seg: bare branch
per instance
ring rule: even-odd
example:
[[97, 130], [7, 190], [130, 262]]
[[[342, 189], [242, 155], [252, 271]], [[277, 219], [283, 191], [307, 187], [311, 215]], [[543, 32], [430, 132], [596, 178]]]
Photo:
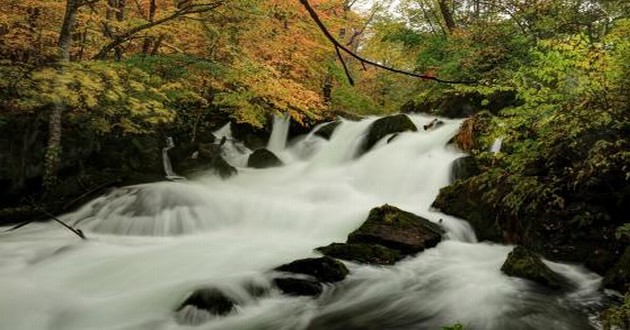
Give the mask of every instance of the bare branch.
[[388, 71], [418, 78], [427, 80], [431, 80], [442, 83], [455, 84], [472, 84], [477, 82], [475, 81], [453, 81], [441, 79], [431, 75], [425, 75], [394, 68], [380, 64], [362, 57], [350, 50], [335, 39], [322, 22], [317, 14], [307, 1], [309, 0], [299, 0], [304, 7], [326, 37], [337, 49], [337, 51], [341, 50], [362, 63]]

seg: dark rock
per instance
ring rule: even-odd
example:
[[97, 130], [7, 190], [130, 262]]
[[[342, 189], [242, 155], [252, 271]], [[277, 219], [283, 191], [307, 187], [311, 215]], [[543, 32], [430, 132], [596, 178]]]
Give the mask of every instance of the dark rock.
[[259, 169], [273, 167], [282, 166], [283, 162], [272, 152], [264, 148], [260, 149], [254, 151], [249, 157], [247, 165], [248, 167], [257, 168]]
[[451, 182], [461, 180], [465, 180], [469, 178], [479, 174], [480, 172], [479, 168], [475, 159], [473, 156], [465, 156], [457, 159], [453, 162], [451, 172]]
[[371, 210], [366, 221], [357, 229], [348, 236], [347, 243], [379, 244], [391, 249], [397, 250], [404, 254], [412, 254], [437, 245], [441, 240], [443, 231], [439, 225], [435, 224], [428, 220], [411, 213], [386, 204], [385, 205]]
[[503, 242], [503, 234], [501, 228], [496, 222], [497, 217], [494, 209], [491, 205], [487, 205], [481, 198], [483, 191], [478, 188], [478, 186], [469, 180], [464, 181], [456, 181], [452, 185], [442, 188], [432, 206], [444, 213], [465, 219], [469, 222], [475, 231], [477, 238], [481, 241], [487, 240], [497, 242]]
[[360, 155], [368, 151], [380, 140], [386, 136], [391, 134], [404, 132], [407, 131], [417, 131], [417, 127], [415, 125], [409, 118], [409, 117], [403, 114], [399, 114], [381, 118], [375, 121], [371, 125], [360, 149]]
[[197, 309], [204, 310], [214, 315], [226, 315], [233, 311], [235, 305], [234, 301], [219, 290], [215, 288], [203, 288], [195, 291], [178, 307], [176, 311], [182, 311], [185, 307], [190, 306], [196, 307]]
[[539, 257], [529, 250], [521, 246], [516, 246], [509, 254], [501, 269], [502, 272], [509, 276], [519, 277], [533, 281], [553, 289], [558, 289], [564, 286], [563, 278], [545, 265]]
[[337, 282], [343, 280], [349, 272], [344, 264], [332, 258], [326, 256], [319, 258], [312, 258], [300, 259], [284, 265], [279, 266], [275, 270], [279, 271], [302, 274], [313, 276], [318, 280], [322, 282]]
[[317, 296], [321, 294], [322, 290], [322, 284], [316, 281], [307, 279], [289, 278], [277, 278], [273, 280], [273, 281], [276, 286], [285, 294], [293, 296]]
[[427, 124], [425, 125], [423, 125], [423, 130], [428, 131], [426, 130], [431, 130], [436, 129], [444, 125], [444, 122], [436, 118]]
[[325, 124], [317, 130], [314, 134], [323, 138], [329, 140], [332, 135], [337, 127], [341, 124], [341, 121], [335, 121]]
[[238, 173], [237, 169], [225, 161], [221, 154], [221, 143], [200, 143], [198, 144], [189, 144], [175, 145], [177, 146], [168, 152], [173, 154], [171, 158], [175, 172], [187, 175], [192, 175], [196, 173], [211, 171], [222, 178], [226, 179]]
[[610, 288], [618, 291], [622, 293], [630, 290], [630, 246], [627, 246], [622, 256], [612, 268], [605, 274], [603, 282], [604, 287]]
[[399, 260], [403, 258], [400, 252], [377, 244], [355, 244], [333, 243], [327, 246], [317, 248], [316, 251], [317, 251], [327, 256], [355, 262], [368, 264], [391, 265], [395, 264]]
[[263, 148], [265, 147], [269, 138], [271, 134], [271, 122], [267, 123], [264, 128], [258, 128], [246, 123], [238, 123], [232, 122], [231, 126], [232, 132], [233, 137], [237, 140], [242, 141], [245, 146], [252, 150]]

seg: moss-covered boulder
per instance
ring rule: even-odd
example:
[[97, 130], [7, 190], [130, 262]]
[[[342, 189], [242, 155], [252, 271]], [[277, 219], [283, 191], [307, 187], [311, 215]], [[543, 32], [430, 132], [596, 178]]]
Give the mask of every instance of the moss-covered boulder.
[[427, 113], [443, 117], [454, 118], [464, 118], [484, 110], [486, 110], [496, 114], [501, 110], [507, 107], [520, 105], [516, 91], [510, 90], [498, 90], [486, 95], [483, 95], [476, 91], [468, 92], [464, 92], [457, 90], [452, 90], [441, 93], [437, 93], [432, 97], [423, 100], [406, 102], [401, 108], [401, 113]]
[[316, 251], [317, 251], [327, 256], [350, 261], [367, 264], [389, 265], [393, 265], [403, 257], [400, 252], [377, 244], [355, 244], [333, 243], [327, 246], [317, 248]]
[[477, 162], [473, 156], [465, 156], [456, 159], [453, 163], [451, 169], [451, 181], [465, 180], [476, 175], [480, 172]]
[[558, 289], [563, 287], [565, 283], [562, 277], [553, 271], [546, 265], [542, 261], [536, 254], [522, 246], [516, 246], [509, 254], [501, 269], [502, 272], [509, 276], [519, 277], [533, 281], [550, 288], [554, 289]]
[[322, 284], [316, 281], [308, 279], [296, 278], [275, 278], [273, 282], [284, 294], [292, 296], [319, 296], [322, 291]]
[[621, 257], [613, 267], [606, 273], [604, 277], [603, 284], [605, 287], [613, 289], [623, 293], [630, 291], [630, 246], [628, 246]]
[[264, 168], [282, 166], [283, 162], [272, 152], [267, 149], [263, 148], [264, 149], [259, 149], [254, 151], [249, 157], [247, 165], [248, 167], [261, 169]]
[[503, 234], [501, 229], [496, 222], [496, 213], [492, 206], [487, 204], [482, 201], [481, 197], [483, 193], [474, 182], [468, 180], [464, 181], [456, 181], [452, 185], [442, 188], [432, 206], [438, 209], [443, 213], [451, 215], [467, 220], [471, 225], [475, 231], [477, 237], [481, 242], [485, 240], [499, 242], [503, 242]]
[[325, 256], [320, 258], [309, 258], [296, 260], [290, 263], [278, 267], [274, 270], [285, 272], [309, 275], [312, 276], [321, 282], [337, 282], [343, 280], [349, 272], [344, 264], [330, 257]]
[[407, 131], [417, 131], [417, 128], [407, 115], [400, 114], [381, 118], [373, 122], [370, 126], [362, 144], [360, 150], [360, 155], [368, 151], [380, 140], [386, 136], [391, 134], [404, 132]]
[[357, 229], [348, 236], [347, 243], [368, 244], [378, 244], [399, 251], [404, 255], [413, 254], [435, 246], [441, 241], [443, 230], [439, 225], [435, 224], [428, 220], [411, 213], [386, 204], [371, 210], [366, 221]]
[[176, 310], [176, 319], [180, 324], [197, 325], [203, 323], [214, 316], [224, 316], [234, 311], [235, 303], [232, 299], [216, 288], [203, 288], [195, 291], [189, 296], [185, 300]]
[[318, 129], [318, 130], [314, 132], [314, 135], [319, 136], [325, 139], [329, 140], [332, 135], [337, 127], [341, 124], [341, 121], [334, 121], [325, 124]]

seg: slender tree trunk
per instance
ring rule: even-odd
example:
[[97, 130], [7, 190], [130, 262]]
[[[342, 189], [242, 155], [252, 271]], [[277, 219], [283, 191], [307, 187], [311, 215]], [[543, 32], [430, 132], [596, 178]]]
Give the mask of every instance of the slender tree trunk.
[[447, 29], [450, 35], [452, 33], [455, 28], [455, 23], [453, 18], [452, 13], [448, 6], [447, 1], [448, 0], [439, 0], [438, 2], [440, 11], [444, 20]]
[[[50, 111], [49, 122], [48, 138], [44, 161], [44, 168], [43, 179], [44, 187], [48, 190], [56, 184], [57, 180], [57, 173], [61, 159], [61, 149], [62, 128], [61, 121], [64, 104], [60, 102], [53, 105]], [[72, 33], [75, 24], [77, 11], [79, 7], [79, 0], [67, 0], [64, 18], [58, 41], [59, 52], [58, 67], [59, 72], [63, 72], [65, 65], [70, 62], [70, 47], [72, 39]]]

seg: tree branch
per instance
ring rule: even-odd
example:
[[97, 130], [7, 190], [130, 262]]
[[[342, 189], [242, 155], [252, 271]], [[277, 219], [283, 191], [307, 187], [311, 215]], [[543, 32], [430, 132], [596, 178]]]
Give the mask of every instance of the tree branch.
[[424, 75], [411, 72], [386, 66], [364, 58], [358, 55], [343, 45], [333, 37], [314, 10], [310, 5], [307, 0], [299, 0], [300, 2], [305, 8], [313, 20], [318, 26], [322, 32], [326, 37], [335, 47], [361, 62], [362, 63], [388, 71], [418, 78], [427, 80], [431, 80], [442, 83], [455, 84], [472, 84], [477, 82], [475, 81], [454, 81], [441, 79], [431, 75]]

